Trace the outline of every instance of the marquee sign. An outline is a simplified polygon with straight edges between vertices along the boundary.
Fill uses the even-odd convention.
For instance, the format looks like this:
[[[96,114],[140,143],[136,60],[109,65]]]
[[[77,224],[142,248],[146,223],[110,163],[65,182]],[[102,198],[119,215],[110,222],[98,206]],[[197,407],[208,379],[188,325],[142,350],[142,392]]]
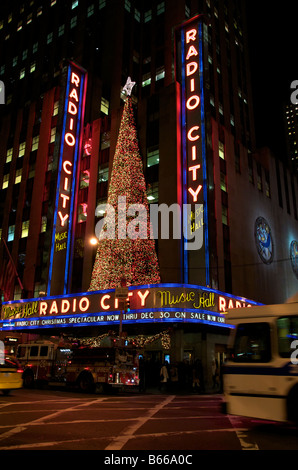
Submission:
[[[199,15],[180,26],[177,31],[176,64],[176,80],[182,85],[178,88],[177,105],[180,111],[179,133],[181,137],[182,202],[191,206],[191,215],[184,220],[184,228],[187,224],[187,233],[191,235],[194,231],[203,230],[203,247],[199,249],[200,253],[187,253],[184,243],[184,281],[189,283],[191,268],[196,265],[205,267],[205,277],[200,280],[209,285],[208,225],[207,199],[206,139],[205,120],[204,79],[204,27],[203,16]],[[198,218],[198,210],[200,213]]]
[[[64,294],[68,292],[68,287],[71,268],[71,263],[73,247],[73,225],[75,221],[77,182],[77,172],[82,135],[83,118],[87,78],[86,72],[71,62],[68,67],[64,109],[63,124],[61,139],[57,183],[55,208],[49,270],[48,285],[48,293],[52,295]]]
[[[243,298],[230,295],[206,287],[172,284],[162,284],[155,286],[129,287],[129,294],[131,310],[123,315],[123,323],[158,322],[197,322],[225,326],[225,311],[229,308],[243,308],[258,304]],[[90,292],[77,295],[62,296],[28,300],[3,302],[0,325],[1,330],[12,329],[43,328],[65,326],[108,325],[120,322],[120,310],[119,301],[115,294],[115,289],[96,292]]]

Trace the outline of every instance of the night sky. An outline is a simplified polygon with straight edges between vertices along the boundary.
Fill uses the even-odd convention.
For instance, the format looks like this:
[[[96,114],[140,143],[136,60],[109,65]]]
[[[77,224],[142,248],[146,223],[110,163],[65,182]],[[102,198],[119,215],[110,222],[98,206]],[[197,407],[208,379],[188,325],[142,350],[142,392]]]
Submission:
[[[266,0],[247,0],[247,25],[248,25],[251,68],[252,88],[254,103],[257,145],[261,146],[265,145],[270,147],[272,151],[278,158],[283,159],[286,153],[284,124],[283,119],[283,104],[290,104],[290,96],[292,92],[290,88],[291,82],[298,79],[298,2],[294,0],[284,0],[280,3]]]

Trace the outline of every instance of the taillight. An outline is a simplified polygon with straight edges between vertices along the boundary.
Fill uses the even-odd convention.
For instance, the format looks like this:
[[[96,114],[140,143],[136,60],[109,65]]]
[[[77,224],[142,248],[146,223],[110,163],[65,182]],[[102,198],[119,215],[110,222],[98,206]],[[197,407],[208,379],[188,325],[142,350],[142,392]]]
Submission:
[[[25,372],[21,369],[17,369],[17,373],[22,373]]]

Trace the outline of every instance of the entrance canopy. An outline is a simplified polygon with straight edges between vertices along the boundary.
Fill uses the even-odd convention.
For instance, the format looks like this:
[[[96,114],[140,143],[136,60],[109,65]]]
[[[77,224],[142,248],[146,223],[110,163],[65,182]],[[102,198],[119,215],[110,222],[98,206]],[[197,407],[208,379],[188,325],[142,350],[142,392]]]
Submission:
[[[194,322],[229,328],[231,327],[225,320],[225,311],[229,308],[243,308],[261,304],[242,297],[235,296],[201,286],[180,284],[159,284],[153,285],[129,287],[128,296],[130,307],[124,311],[120,310],[122,305],[116,297],[115,289],[77,294],[4,302],[2,306],[0,324],[0,331],[25,330],[64,327],[78,327],[107,325],[111,326],[122,323],[127,324],[152,323],[167,323],[176,322],[190,323]]]

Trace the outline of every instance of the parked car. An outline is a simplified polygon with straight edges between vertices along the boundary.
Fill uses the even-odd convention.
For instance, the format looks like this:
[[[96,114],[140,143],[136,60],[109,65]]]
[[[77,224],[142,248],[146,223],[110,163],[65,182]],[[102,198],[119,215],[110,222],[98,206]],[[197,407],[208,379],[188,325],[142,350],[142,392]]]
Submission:
[[[22,388],[23,384],[23,378],[22,380],[23,371],[18,361],[14,358],[9,356],[5,356],[4,363],[0,363],[0,389],[5,395],[9,394],[11,390]]]

